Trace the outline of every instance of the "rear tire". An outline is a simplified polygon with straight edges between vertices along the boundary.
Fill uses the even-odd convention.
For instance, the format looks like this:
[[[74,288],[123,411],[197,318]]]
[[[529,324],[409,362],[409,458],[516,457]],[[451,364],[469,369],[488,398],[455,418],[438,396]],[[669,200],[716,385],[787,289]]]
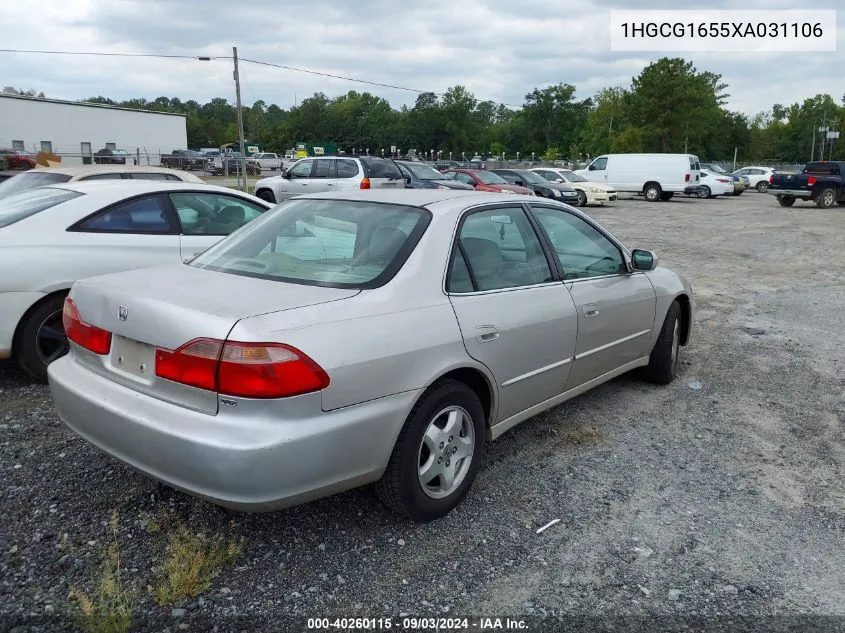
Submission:
[[[658,338],[651,353],[649,363],[644,369],[644,376],[647,381],[657,384],[665,385],[670,383],[676,378],[679,361],[679,354],[681,325],[680,321],[681,309],[679,302],[675,300],[669,308]]]
[[[375,486],[376,492],[382,502],[391,509],[418,522],[427,522],[444,516],[462,501],[477,474],[483,455],[485,431],[484,411],[477,395],[464,383],[452,380],[443,380],[429,388],[412,409],[397,440],[385,472]],[[452,487],[448,484],[449,480],[437,475],[427,482],[440,481],[438,485],[445,489],[438,492],[433,486],[421,483],[432,475],[425,472],[431,467],[438,468],[442,462],[444,473],[449,467],[454,476]],[[454,420],[463,419],[456,432],[447,433],[440,438],[440,424],[451,417],[455,413]],[[446,453],[450,446],[460,454],[470,450],[468,456],[455,458],[452,465]],[[433,452],[427,448],[433,446]]]
[[[271,203],[275,203],[276,201],[275,197],[272,191],[264,189],[258,192],[257,195],[261,199]]]
[[[758,182],[756,186],[755,185],[756,190],[760,193],[765,193],[767,192],[769,187],[769,183],[767,181],[763,180],[763,181]]]
[[[712,191],[708,186],[704,185],[698,190],[697,195],[698,197],[703,199],[712,197]]]
[[[662,190],[659,184],[655,183],[648,183],[644,186],[643,193],[645,199],[651,202],[655,202],[661,199],[662,195]]]
[[[68,352],[68,346],[61,320],[65,294],[52,297],[35,306],[29,313],[25,315],[18,328],[14,341],[15,357],[18,365],[23,371],[36,380],[43,383],[47,383],[47,365]]]
[[[836,193],[834,189],[831,188],[823,189],[816,200],[817,207],[823,209],[828,209],[833,207],[836,202]]]
[[[580,207],[585,207],[588,201],[587,196],[585,192],[581,190],[577,190],[578,197],[577,206]]]
[[[786,207],[792,207],[794,204],[796,199],[792,196],[777,196],[778,201],[781,206]]]

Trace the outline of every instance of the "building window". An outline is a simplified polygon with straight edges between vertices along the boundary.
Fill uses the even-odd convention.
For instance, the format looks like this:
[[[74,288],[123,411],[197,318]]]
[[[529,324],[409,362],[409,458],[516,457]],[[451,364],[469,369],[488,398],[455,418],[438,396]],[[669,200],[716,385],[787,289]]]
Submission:
[[[90,142],[81,142],[81,155],[83,164],[92,164],[92,146]]]
[[[111,150],[115,150],[116,148],[116,144],[114,143],[106,143],[105,145],[105,149]]]
[[[50,141],[41,141],[40,144],[40,151],[44,153],[52,153],[52,142]]]
[[[18,152],[22,152],[25,150],[24,141],[20,140],[13,140],[12,143],[12,149]]]

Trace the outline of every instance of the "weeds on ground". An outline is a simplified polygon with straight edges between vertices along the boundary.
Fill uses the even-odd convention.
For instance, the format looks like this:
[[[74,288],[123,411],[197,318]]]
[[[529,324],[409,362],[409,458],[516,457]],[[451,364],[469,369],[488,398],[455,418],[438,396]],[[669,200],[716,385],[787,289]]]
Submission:
[[[121,572],[120,553],[118,541],[118,514],[113,512],[110,523],[112,540],[104,555],[99,576],[94,591],[90,595],[75,587],[70,588],[69,596],[74,603],[74,613],[82,629],[89,633],[126,633],[132,624],[134,605],[134,598],[132,589],[123,585],[121,581]]]
[[[195,597],[209,588],[213,577],[220,568],[234,562],[240,550],[240,546],[236,537],[232,536],[227,539],[219,535],[210,536],[206,533],[193,531],[188,526],[183,524],[170,534],[166,560],[157,571],[155,585],[151,588],[156,600],[160,604],[169,604],[185,598]]]

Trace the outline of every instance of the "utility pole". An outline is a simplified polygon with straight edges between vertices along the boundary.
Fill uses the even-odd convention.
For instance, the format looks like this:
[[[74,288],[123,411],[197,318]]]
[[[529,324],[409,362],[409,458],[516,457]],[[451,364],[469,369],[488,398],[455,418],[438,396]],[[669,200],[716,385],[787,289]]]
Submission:
[[[826,117],[818,131],[822,134],[821,146],[819,158],[820,162],[824,157],[824,149],[825,145],[826,135],[828,131],[828,127],[826,125]]]
[[[612,140],[613,119],[613,116],[610,117],[609,128],[609,140]]]
[[[245,153],[245,144],[242,107],[240,86],[238,64],[238,56],[237,47],[233,47],[234,72],[233,73],[236,89],[237,122],[241,156],[243,161],[238,172],[238,187],[247,192],[246,160]],[[243,176],[243,185],[241,188],[241,173]]]
[[[735,148],[733,162],[733,167],[732,171],[736,171],[737,157],[738,148],[736,146]]]
[[[815,154],[814,153],[815,146],[816,128],[816,122],[814,122],[813,126],[812,139],[811,152],[811,156],[810,161],[812,162],[814,159]]]

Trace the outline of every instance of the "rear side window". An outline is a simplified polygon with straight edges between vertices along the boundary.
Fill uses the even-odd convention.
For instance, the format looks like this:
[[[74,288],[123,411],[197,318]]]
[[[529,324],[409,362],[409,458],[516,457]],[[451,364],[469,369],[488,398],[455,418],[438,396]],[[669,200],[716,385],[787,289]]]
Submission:
[[[804,170],[804,173],[819,175],[840,175],[841,171],[839,165],[835,163],[821,163],[817,162],[807,164]]]
[[[42,187],[18,193],[5,198],[0,206],[0,227],[5,227],[50,208],[83,195],[78,192],[47,187]]]
[[[335,163],[335,159],[326,159],[324,160],[319,160],[315,161],[315,168],[312,177],[315,178],[336,178]]]
[[[161,196],[155,195],[135,199],[120,203],[107,208],[75,226],[72,230],[87,232],[129,233],[172,233],[176,232],[162,203]]]
[[[0,198],[4,198],[9,195],[30,189],[47,185],[64,183],[69,181],[71,177],[66,174],[54,173],[43,171],[33,170],[16,175],[0,183]]]
[[[368,172],[368,177],[373,178],[386,178],[401,179],[401,174],[398,168],[392,160],[377,158],[362,159],[360,160]]]
[[[359,169],[357,164],[355,161],[346,159],[339,159],[336,161],[337,175],[338,178],[351,178],[357,176],[359,173]]]

